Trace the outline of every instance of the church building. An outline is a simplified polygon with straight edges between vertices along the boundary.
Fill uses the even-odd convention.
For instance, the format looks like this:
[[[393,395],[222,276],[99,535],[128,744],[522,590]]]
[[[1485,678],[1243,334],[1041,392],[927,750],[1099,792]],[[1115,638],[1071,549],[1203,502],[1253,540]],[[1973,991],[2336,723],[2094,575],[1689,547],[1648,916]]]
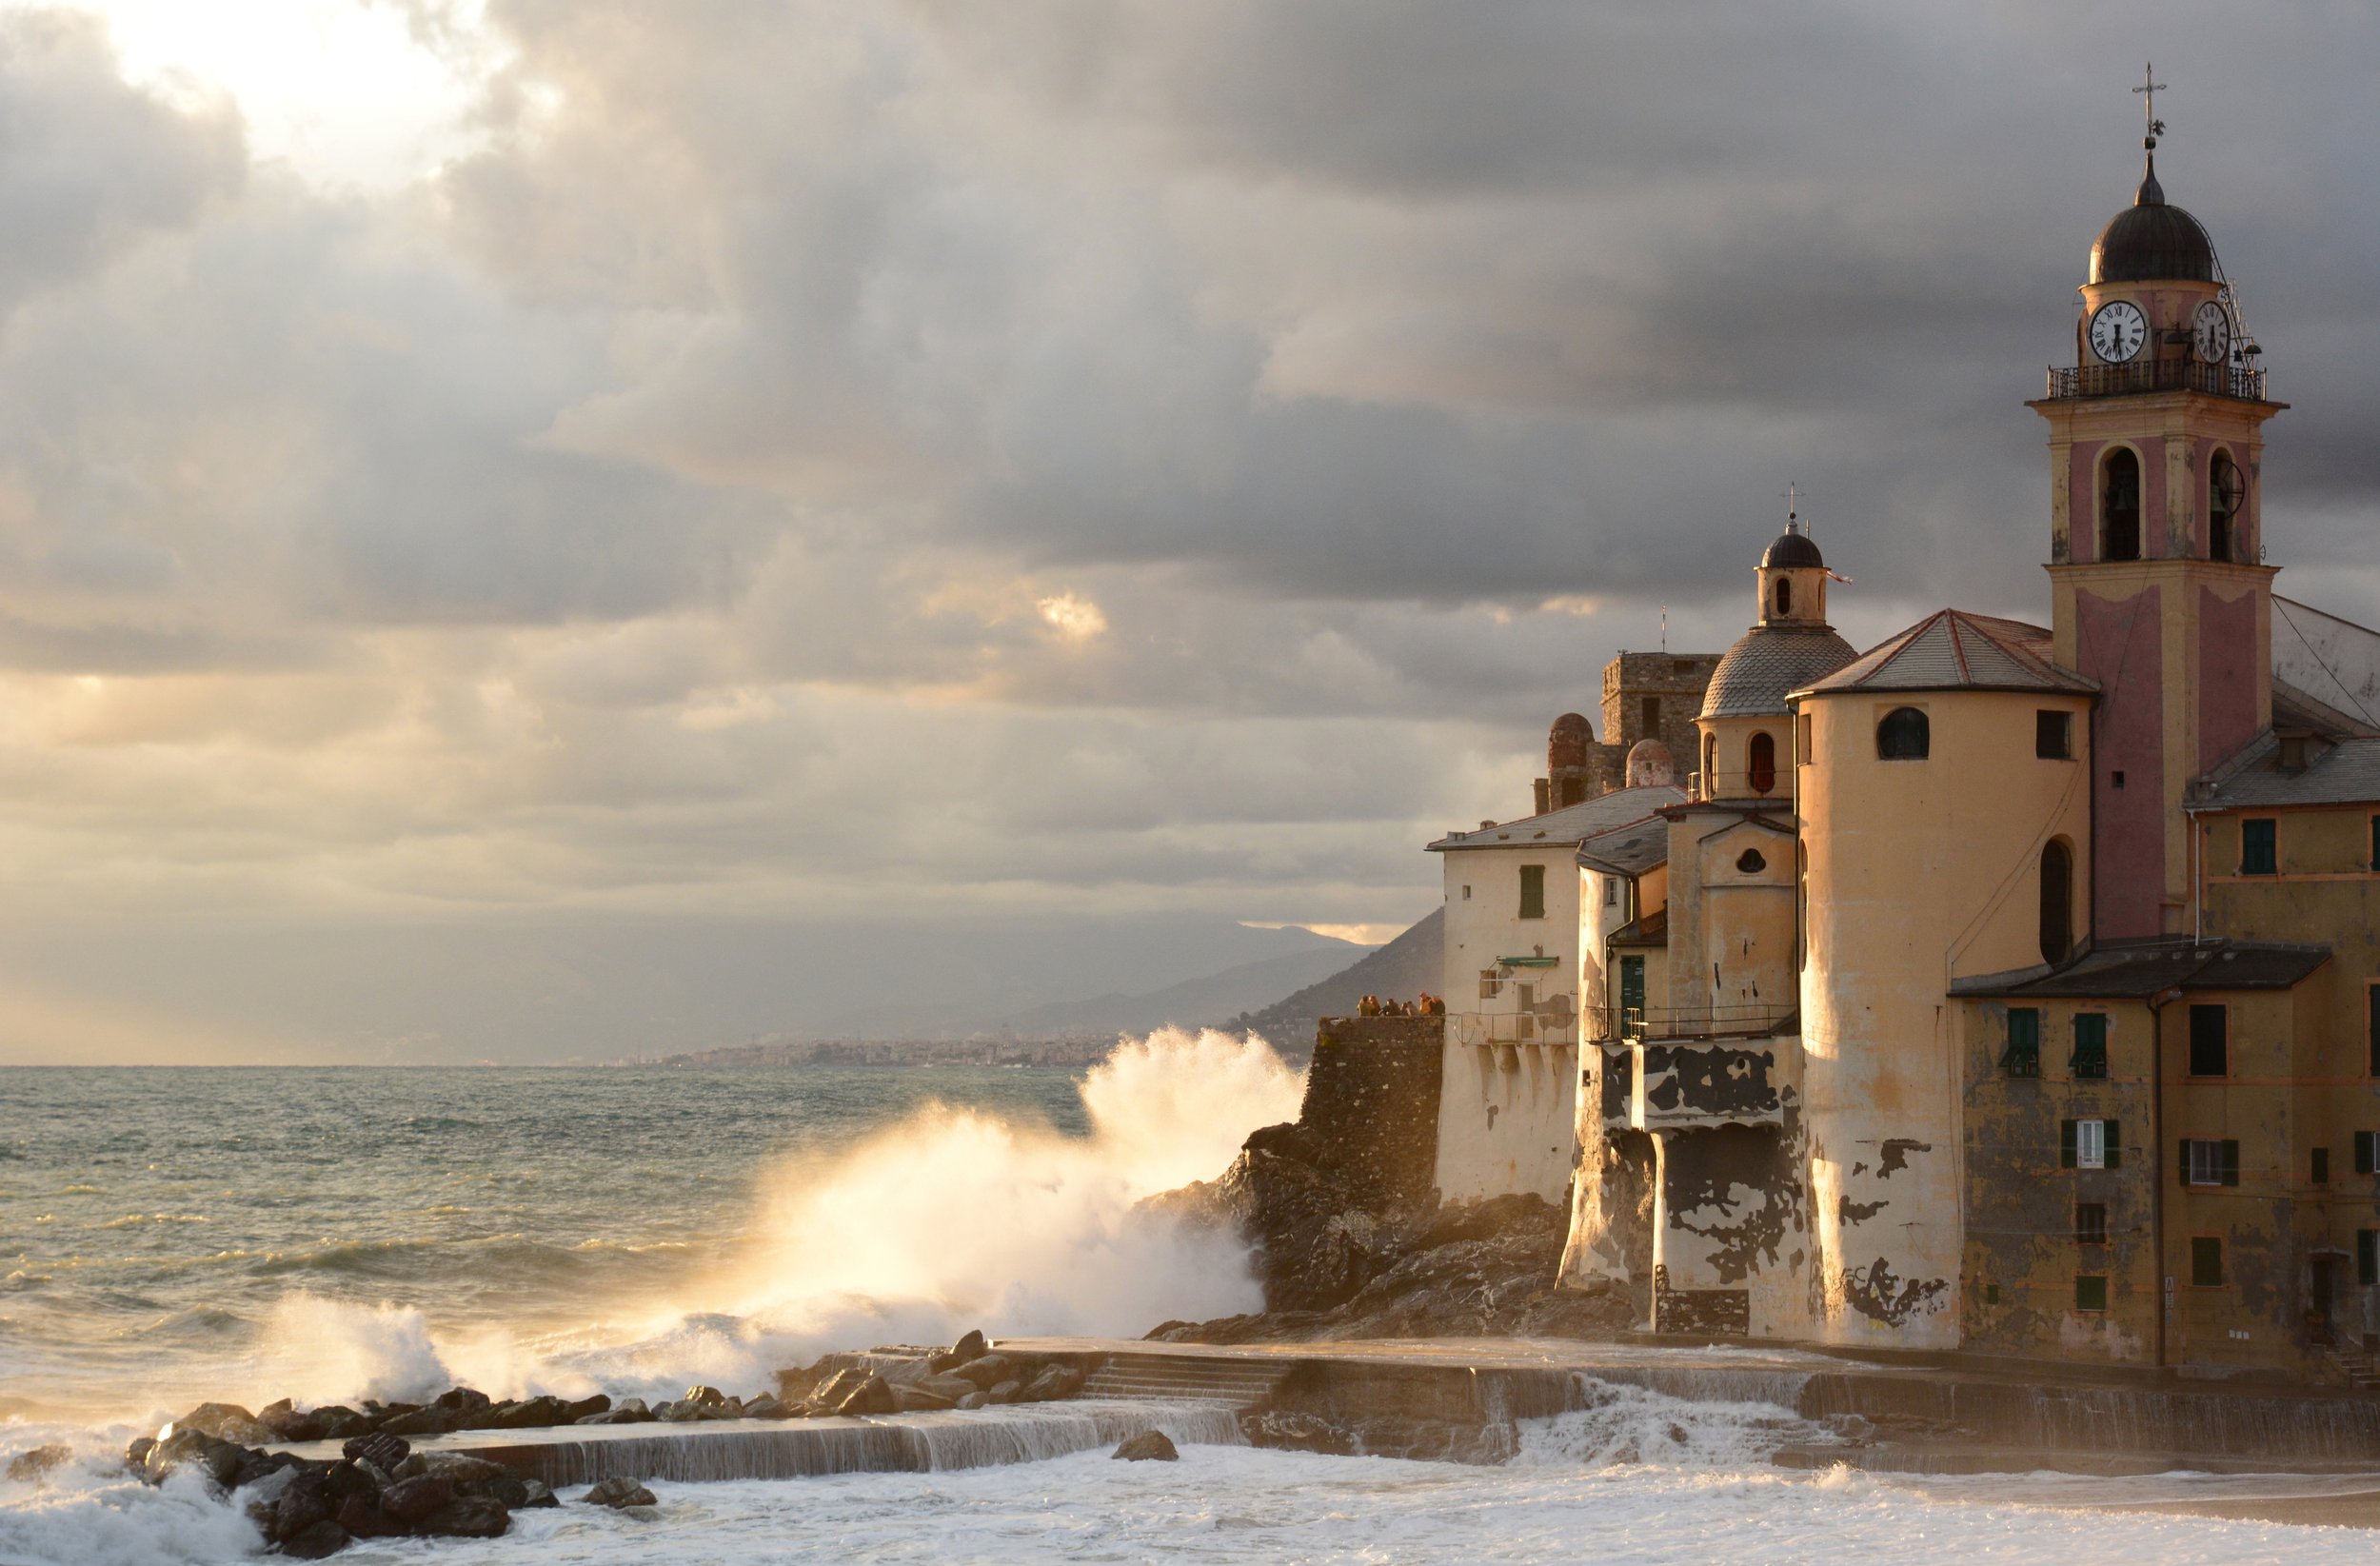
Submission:
[[[1754,624],[1722,657],[1624,654],[1605,672],[1604,746],[1578,714],[1557,721],[1532,815],[1442,838],[1448,936],[1438,1185],[1447,1200],[1530,1190],[1571,1208],[1564,1281],[1633,1290],[1644,1331],[2342,1380],[2367,1372],[2380,1331],[2380,635],[2274,594],[2261,500],[2264,424],[2281,411],[2206,229],[2160,187],[2152,129],[2145,176],[2091,249],[2070,366],[2053,367],[2032,408],[2048,426],[2047,624],[1944,607],[1862,652],[1828,623],[1828,562],[1795,518],[1757,560]]]

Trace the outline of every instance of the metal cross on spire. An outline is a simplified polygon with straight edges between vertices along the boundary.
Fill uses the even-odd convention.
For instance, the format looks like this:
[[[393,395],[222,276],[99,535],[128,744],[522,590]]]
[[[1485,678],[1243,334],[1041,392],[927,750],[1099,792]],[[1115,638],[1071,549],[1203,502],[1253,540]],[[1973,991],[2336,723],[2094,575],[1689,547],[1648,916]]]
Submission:
[[[2167,89],[2166,85],[2153,81],[2153,64],[2148,64],[2144,71],[2144,85],[2131,89],[2135,95],[2144,95],[2144,114],[2146,129],[2144,146],[2151,149],[2154,149],[2156,138],[2165,130],[2164,123],[2153,115],[2153,99],[2155,91]]]
[[[1784,498],[1788,499],[1789,508],[1787,528],[1789,532],[1795,532],[1800,530],[1798,523],[1797,484],[1790,480]]]

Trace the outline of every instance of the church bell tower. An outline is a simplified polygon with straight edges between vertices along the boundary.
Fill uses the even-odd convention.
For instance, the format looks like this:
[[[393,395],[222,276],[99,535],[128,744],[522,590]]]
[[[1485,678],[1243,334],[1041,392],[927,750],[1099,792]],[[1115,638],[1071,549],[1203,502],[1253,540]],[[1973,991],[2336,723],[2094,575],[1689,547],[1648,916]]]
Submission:
[[[2260,474],[2263,423],[2285,406],[2267,398],[2265,375],[2208,233],[2190,213],[2167,202],[2152,161],[2162,123],[2149,117],[2145,172],[2132,204],[2107,224],[2092,249],[2075,329],[2074,366],[2050,369],[2046,396],[2029,404],[2050,426],[2054,657],[2098,683],[2102,694],[2092,720],[2093,936],[2102,941],[2178,933],[2188,928],[2190,882],[2183,801],[2186,785],[2259,736],[2271,724],[2271,577],[2261,536]]]

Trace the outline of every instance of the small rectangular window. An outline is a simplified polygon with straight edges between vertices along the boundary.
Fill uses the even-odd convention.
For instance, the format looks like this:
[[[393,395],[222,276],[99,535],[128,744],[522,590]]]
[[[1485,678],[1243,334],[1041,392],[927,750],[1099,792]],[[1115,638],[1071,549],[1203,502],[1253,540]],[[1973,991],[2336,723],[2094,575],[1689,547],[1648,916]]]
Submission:
[[[2125,787],[2126,778],[2125,772],[2121,769],[2117,769],[2111,772],[2111,785],[2112,789],[2120,790]]]
[[[2380,1230],[2365,1229],[2358,1231],[2356,1236],[2357,1279],[2359,1284],[2369,1286],[2380,1283]]]
[[[2032,1078],[2039,1076],[2039,1047],[2041,1014],[2037,1008],[2012,1007],[2008,1014],[2008,1042],[2001,1063],[2009,1076],[2016,1078]]]
[[[2036,757],[2044,759],[2072,759],[2072,715],[2065,711],[2042,710],[2036,712]]]
[[[1616,906],[1618,899],[1618,882],[1616,878],[1606,877],[1603,882],[1603,904],[1608,907]]]
[[[2311,1149],[2310,1167],[2310,1177],[2311,1184],[2324,1185],[2330,1182],[2330,1150],[2326,1145]]]
[[[2101,1203],[2078,1203],[2074,1210],[2075,1242],[2085,1244],[2104,1244],[2107,1240],[2106,1207]]]
[[[1812,762],[1814,743],[1812,716],[1804,712],[1796,717],[1796,760],[1803,764],[1808,764]],[[2380,818],[2375,818],[2375,843],[2380,845]]]
[[[2241,821],[2241,843],[2240,875],[2271,875],[2277,872],[2276,821],[2271,818],[2249,818]]]
[[[2060,1163],[2065,1168],[2113,1169],[2120,1167],[2119,1124],[2113,1120],[2065,1120],[2060,1122]]]
[[[2380,1079],[2380,983],[2368,985],[2368,1066],[2370,1075]]]
[[[1461,900],[1470,901],[1472,897],[1472,887],[1469,883],[1461,886]]]
[[[2108,1076],[2107,1035],[2109,1019],[2104,1013],[2078,1013],[2073,1018],[2073,1049],[2071,1061],[2073,1075],[2079,1080],[2103,1080]]]
[[[2228,1008],[2221,1004],[2192,1004],[2190,1008],[2189,1074],[2193,1077],[2220,1077],[2228,1075]]]
[[[2218,1238],[2193,1237],[2191,1241],[2192,1284],[2202,1287],[2217,1287],[2223,1283],[2222,1240]]]
[[[2108,1279],[2103,1275],[2077,1275],[2074,1281],[2074,1302],[2076,1311],[2104,1312],[2108,1307]]]
[[[1518,917],[1522,919],[1543,919],[1545,915],[1545,871],[1543,865],[1524,865],[1519,868],[1519,906]]]
[[[2194,1186],[2236,1186],[2238,1182],[2238,1143],[2236,1140],[2185,1139],[2180,1142],[2178,1160],[2183,1184]]]

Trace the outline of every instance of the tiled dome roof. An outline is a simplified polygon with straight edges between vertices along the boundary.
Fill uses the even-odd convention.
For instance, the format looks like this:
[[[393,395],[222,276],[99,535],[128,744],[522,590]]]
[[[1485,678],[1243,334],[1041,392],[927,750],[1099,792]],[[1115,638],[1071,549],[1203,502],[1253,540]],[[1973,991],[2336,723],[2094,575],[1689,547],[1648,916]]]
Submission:
[[[1856,656],[1856,650],[1829,626],[1762,625],[1746,632],[1722,657],[1706,690],[1700,718],[1779,715],[1787,713],[1786,695],[1845,665]]]

